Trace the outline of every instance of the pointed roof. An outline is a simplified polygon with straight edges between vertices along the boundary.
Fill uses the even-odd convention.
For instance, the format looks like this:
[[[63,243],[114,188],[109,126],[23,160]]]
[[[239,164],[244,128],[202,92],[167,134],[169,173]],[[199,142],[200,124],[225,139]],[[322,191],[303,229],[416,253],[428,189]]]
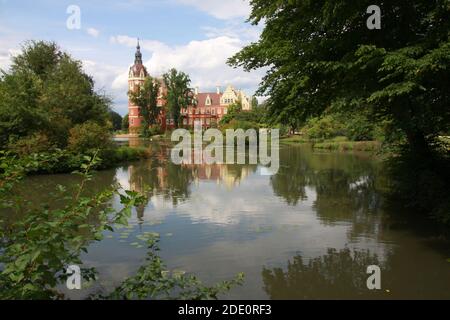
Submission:
[[[137,41],[137,46],[136,48],[137,50],[135,54],[135,64],[143,64],[142,61],[142,54],[140,50],[140,46],[139,37]]]
[[[142,54],[140,50],[141,49],[140,44],[139,38],[138,37],[135,56],[135,60],[134,64],[130,69],[130,76],[138,78],[142,77],[147,77],[148,73],[144,65],[143,66]]]

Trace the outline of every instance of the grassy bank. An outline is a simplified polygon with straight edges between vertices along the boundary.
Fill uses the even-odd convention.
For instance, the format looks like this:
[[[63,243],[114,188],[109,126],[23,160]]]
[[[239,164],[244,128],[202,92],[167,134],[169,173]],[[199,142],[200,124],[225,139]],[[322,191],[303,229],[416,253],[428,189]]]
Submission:
[[[78,170],[83,169],[83,164],[86,158],[94,154],[98,154],[98,159],[93,169],[102,170],[112,168],[125,162],[134,161],[151,157],[148,149],[143,147],[134,147],[123,146],[106,149],[89,151],[84,154],[75,153],[65,150],[56,149],[52,151],[37,153],[21,157],[10,152],[0,151],[0,155],[5,162],[17,163],[18,167],[22,165],[28,169],[26,171],[28,175],[39,174],[60,174],[71,173]],[[2,174],[2,168],[0,168],[0,174]]]
[[[381,150],[382,143],[378,141],[349,141],[344,137],[339,137],[329,140],[325,140],[309,139],[303,136],[297,135],[286,137],[281,139],[281,143],[288,144],[298,144],[307,143],[312,145],[314,149],[326,150],[335,151],[358,151],[373,152],[377,152]]]
[[[357,142],[349,141],[339,142],[333,141],[328,142],[316,143],[312,146],[316,149],[326,150],[339,151],[358,151],[373,152],[377,152],[381,150],[381,143],[376,141],[355,141]]]

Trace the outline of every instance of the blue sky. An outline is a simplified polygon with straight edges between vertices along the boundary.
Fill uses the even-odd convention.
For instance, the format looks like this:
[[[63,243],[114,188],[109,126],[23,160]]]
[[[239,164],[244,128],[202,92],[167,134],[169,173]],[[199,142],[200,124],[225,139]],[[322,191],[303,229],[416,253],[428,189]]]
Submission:
[[[257,41],[261,28],[245,23],[250,11],[247,0],[71,0],[0,0],[0,68],[7,69],[12,56],[20,52],[20,44],[29,39],[55,41],[64,49],[83,62],[84,69],[95,78],[97,90],[103,90],[114,99],[114,109],[124,115],[127,111],[127,69],[133,62],[137,36],[142,39],[141,44],[144,57],[144,62],[153,76],[158,76],[172,67],[187,72],[191,77],[193,86],[199,86],[201,91],[215,91],[215,87],[231,84],[252,95],[261,79],[262,71],[247,73],[241,70],[235,70],[226,65],[225,60],[251,41]],[[70,15],[66,9],[71,5],[77,5],[81,11],[81,29],[71,30],[67,28],[66,23]]]

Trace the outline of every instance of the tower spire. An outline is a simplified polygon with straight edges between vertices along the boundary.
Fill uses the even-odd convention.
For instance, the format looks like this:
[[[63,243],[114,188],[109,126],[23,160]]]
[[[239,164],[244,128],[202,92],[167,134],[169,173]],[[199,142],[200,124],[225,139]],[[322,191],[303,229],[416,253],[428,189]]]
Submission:
[[[143,64],[142,59],[142,54],[140,50],[140,41],[138,37],[137,41],[137,45],[136,49],[137,49],[135,56],[135,64]]]

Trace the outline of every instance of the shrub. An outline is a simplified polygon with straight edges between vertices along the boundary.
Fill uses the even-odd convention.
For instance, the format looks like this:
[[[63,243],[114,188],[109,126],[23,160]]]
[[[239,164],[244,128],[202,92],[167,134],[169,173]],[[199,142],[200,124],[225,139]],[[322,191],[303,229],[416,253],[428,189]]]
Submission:
[[[85,153],[90,150],[97,149],[106,149],[112,147],[112,138],[111,134],[108,129],[97,124],[93,122],[88,122],[76,126],[70,130],[70,133],[68,145],[68,149],[73,152],[81,153]]]
[[[8,149],[14,153],[22,157],[25,156],[37,153],[47,152],[55,147],[49,139],[47,135],[43,133],[36,133],[32,135],[25,137],[19,139],[14,142],[9,142]]]
[[[149,131],[149,135],[152,136],[159,135],[163,133],[164,133],[160,125],[155,125],[151,127],[150,127]]]
[[[236,129],[241,129],[245,130],[252,129],[258,130],[259,129],[259,125],[258,124],[253,122],[236,120],[232,120],[227,124],[223,126],[222,127],[222,131],[225,132],[225,130],[229,129],[238,130]]]
[[[345,136],[345,129],[344,125],[333,116],[332,115],[328,115],[321,118],[311,118],[307,123],[304,129],[305,134],[311,139],[330,139],[339,136]]]

